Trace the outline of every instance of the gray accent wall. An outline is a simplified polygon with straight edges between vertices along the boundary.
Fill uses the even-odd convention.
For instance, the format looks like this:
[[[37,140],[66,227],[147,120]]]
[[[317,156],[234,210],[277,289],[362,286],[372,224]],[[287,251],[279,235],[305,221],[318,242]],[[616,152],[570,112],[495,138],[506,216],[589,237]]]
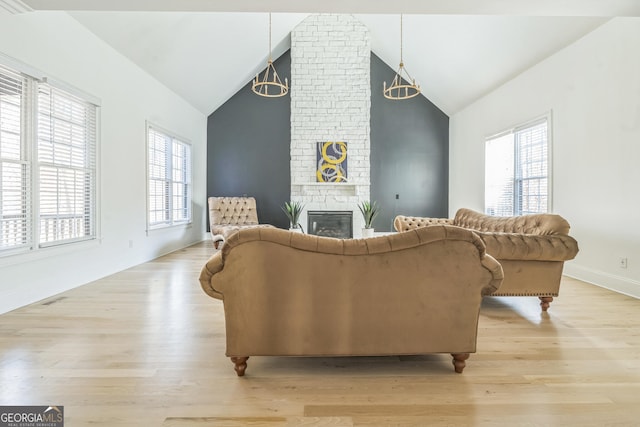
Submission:
[[[372,201],[377,201],[382,210],[374,222],[374,228],[379,231],[393,231],[393,220],[398,214],[415,216],[448,217],[448,177],[449,117],[422,95],[406,100],[390,100],[383,97],[383,80],[389,84],[396,72],[372,52],[371,57],[371,187],[370,196]],[[417,82],[425,88],[430,82]]]
[[[250,82],[208,117],[207,133],[207,196],[252,196],[256,198],[259,221],[288,229],[288,220],[280,207],[290,198],[290,95],[279,98],[265,98],[252,93]],[[290,50],[273,62],[281,79],[290,78]]]
[[[399,214],[418,216],[444,217],[448,216],[448,165],[449,117],[423,96],[403,101],[389,101],[382,95],[382,82],[391,80],[396,72],[372,53],[371,58],[371,200],[376,200],[383,210],[373,225],[379,231],[391,231],[394,217]],[[250,82],[208,117],[207,150],[207,196],[252,196],[256,198],[259,220],[282,228],[288,228],[288,222],[280,207],[290,199],[290,97],[274,98],[259,97],[252,92]],[[290,51],[274,61],[281,78],[290,77]]]

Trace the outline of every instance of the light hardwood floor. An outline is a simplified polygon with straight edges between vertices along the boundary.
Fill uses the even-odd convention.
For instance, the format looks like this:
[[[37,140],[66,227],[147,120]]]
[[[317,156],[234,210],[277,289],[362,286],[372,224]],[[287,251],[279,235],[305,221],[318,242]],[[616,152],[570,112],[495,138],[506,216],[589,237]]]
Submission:
[[[448,355],[430,355],[410,357],[316,358],[252,357],[245,378],[238,378],[225,354],[223,304],[203,294],[197,279],[201,267],[214,250],[208,241],[0,316],[0,405],[64,405],[66,426],[282,426],[305,425],[332,426],[631,426],[640,425],[640,301],[564,277],[560,294],[547,313],[541,313],[537,298],[486,298],[481,311],[477,353],[471,355],[463,374],[455,374]]]

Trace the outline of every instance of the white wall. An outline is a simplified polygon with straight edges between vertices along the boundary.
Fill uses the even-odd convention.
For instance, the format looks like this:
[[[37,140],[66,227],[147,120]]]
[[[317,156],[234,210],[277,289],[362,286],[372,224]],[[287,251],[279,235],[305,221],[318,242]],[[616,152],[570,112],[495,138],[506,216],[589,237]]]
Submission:
[[[0,313],[36,301],[151,259],[201,240],[205,234],[206,117],[95,36],[64,12],[35,12],[20,15],[0,15],[0,52],[25,63],[101,99],[100,170],[100,203],[101,241],[79,249],[68,248],[46,252],[47,257],[0,257]],[[193,143],[193,226],[183,228],[146,233],[146,160],[145,123],[146,119],[187,139]]]
[[[553,115],[553,211],[565,217],[571,225],[571,233],[579,243],[580,251],[575,260],[564,264],[566,274],[629,294],[640,297],[640,18],[616,18],[544,61],[533,67],[452,117],[450,123],[450,215],[462,206],[482,211],[484,207],[484,143],[485,137],[550,111]],[[628,269],[619,268],[620,257],[628,257]]]

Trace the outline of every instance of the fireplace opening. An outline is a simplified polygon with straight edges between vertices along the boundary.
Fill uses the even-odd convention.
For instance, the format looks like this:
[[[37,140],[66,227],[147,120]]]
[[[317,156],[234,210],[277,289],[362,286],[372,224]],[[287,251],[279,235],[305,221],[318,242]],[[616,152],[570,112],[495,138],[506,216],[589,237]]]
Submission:
[[[353,238],[353,211],[308,211],[308,234],[337,238]]]

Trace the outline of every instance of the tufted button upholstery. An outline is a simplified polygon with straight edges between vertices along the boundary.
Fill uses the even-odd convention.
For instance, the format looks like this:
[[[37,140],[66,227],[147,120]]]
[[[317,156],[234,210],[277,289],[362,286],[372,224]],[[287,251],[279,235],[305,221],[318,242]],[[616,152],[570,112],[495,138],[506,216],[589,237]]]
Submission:
[[[260,227],[272,227],[271,225],[263,224],[259,224],[256,206],[256,200],[252,197],[208,197],[210,225],[212,236],[217,235],[221,235],[226,239],[230,234],[243,228]]]
[[[459,209],[453,219],[401,216],[397,216],[394,221],[395,231],[405,231],[421,227],[439,224],[446,224],[473,230],[477,233],[487,246],[487,252],[499,260],[529,260],[562,261],[573,259],[578,251],[577,243],[572,237],[568,236],[570,226],[566,220],[559,215],[547,214],[528,215],[515,217],[494,217],[486,215],[467,209]]]
[[[553,214],[541,214],[510,217],[493,217],[465,208],[458,210],[453,219],[397,216],[394,221],[394,226],[397,231],[403,231],[440,224],[447,224],[471,230],[477,234],[486,245],[486,251],[500,262],[504,270],[505,278],[501,288],[493,295],[554,297],[558,295],[563,262],[574,258],[579,251],[577,241],[568,235],[571,226],[563,217]]]
[[[569,224],[565,219],[558,215],[552,214],[542,214],[526,215],[510,217],[496,217],[487,215],[468,209],[463,208],[458,210],[453,220],[453,225],[471,229],[483,232],[491,232],[514,233],[541,235],[568,235],[570,227]]]
[[[212,224],[227,225],[235,225],[239,226],[248,225],[258,225],[258,220],[255,197],[209,197],[210,220]]]
[[[394,223],[395,230],[399,232],[411,230],[417,228],[433,225],[453,225],[453,220],[445,218],[412,217],[399,215],[395,218]]]

